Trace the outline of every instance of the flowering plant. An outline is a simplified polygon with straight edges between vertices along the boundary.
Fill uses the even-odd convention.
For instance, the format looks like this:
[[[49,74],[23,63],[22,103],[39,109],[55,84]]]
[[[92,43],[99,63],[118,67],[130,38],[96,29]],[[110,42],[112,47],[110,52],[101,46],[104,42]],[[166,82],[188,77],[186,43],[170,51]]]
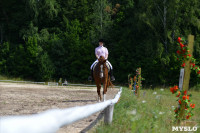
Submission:
[[[182,66],[184,69],[185,65],[185,61],[189,60],[191,57],[190,66],[191,70],[194,70],[199,78],[200,76],[200,67],[196,65],[196,59],[191,56],[191,54],[189,54],[189,50],[186,44],[184,44],[185,40],[184,38],[178,37],[177,42],[178,40],[178,49],[177,51],[178,57],[177,59],[182,62],[181,68]]]
[[[184,108],[186,112],[186,114],[185,119],[189,119],[192,115],[193,116],[192,110],[195,108],[195,104],[192,104],[190,98],[192,95],[190,94],[188,95],[186,90],[184,91],[182,90],[178,91],[178,86],[173,86],[175,87],[171,87],[170,90],[172,93],[172,94],[176,94],[176,98],[177,96],[178,98],[177,100],[180,106],[176,107],[174,111],[175,113],[175,118],[180,119],[179,117],[180,111],[181,108],[180,108],[183,103],[185,105]]]
[[[187,91],[188,90],[182,90],[178,91],[178,86],[173,86],[175,87],[171,87],[170,90],[173,93],[171,94],[176,94],[176,97],[178,97],[177,102],[178,100],[179,106],[174,110],[175,114],[175,118],[176,118],[180,120],[182,118],[178,118],[180,117],[181,110],[181,106],[185,108],[184,109],[186,113],[185,119],[189,119],[192,115],[193,116],[192,110],[195,108],[195,104],[192,104],[190,98],[193,95],[189,94],[188,96]],[[188,61],[190,59],[190,67],[193,71],[194,69],[197,74],[199,78],[200,76],[200,69],[195,63],[196,60],[189,54],[189,50],[187,46],[188,45],[184,43],[185,41],[185,39],[180,37],[179,36],[177,40],[178,42],[178,49],[177,51],[178,57],[177,59],[182,62],[182,63],[181,67],[185,68],[185,61]]]
[[[136,70],[136,89],[134,90],[136,95],[137,93],[137,91],[139,87],[142,88],[142,80],[146,80],[145,79],[141,77],[141,74],[138,67]]]

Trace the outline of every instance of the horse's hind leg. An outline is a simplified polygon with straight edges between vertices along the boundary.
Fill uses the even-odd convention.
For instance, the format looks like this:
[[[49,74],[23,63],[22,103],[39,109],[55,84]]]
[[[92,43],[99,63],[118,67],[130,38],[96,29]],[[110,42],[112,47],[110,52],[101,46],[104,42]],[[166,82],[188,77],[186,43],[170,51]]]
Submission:
[[[100,91],[101,87],[100,83],[98,86],[97,84],[97,89],[98,97],[98,101],[99,103],[102,99]]]

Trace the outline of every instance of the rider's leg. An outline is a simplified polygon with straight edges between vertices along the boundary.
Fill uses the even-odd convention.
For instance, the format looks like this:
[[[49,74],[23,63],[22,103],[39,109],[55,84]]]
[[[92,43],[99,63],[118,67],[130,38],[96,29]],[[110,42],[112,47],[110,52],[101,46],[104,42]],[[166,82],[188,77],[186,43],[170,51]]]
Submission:
[[[88,78],[89,81],[92,81],[93,79],[93,67],[98,61],[97,59],[91,66],[90,68],[91,74]]]
[[[111,78],[111,81],[115,81],[115,77],[113,75],[113,68],[110,62],[107,60],[107,64],[108,63],[110,67],[110,71],[109,74]]]

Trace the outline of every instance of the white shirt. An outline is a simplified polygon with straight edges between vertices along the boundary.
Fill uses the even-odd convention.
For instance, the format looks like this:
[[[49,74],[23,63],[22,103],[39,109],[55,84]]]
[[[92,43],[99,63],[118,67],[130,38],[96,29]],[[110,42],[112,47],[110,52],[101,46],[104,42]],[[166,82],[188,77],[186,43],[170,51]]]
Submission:
[[[108,56],[108,49],[107,48],[103,46],[100,46],[96,48],[95,51],[95,55],[99,56],[97,57],[103,56],[106,60]]]

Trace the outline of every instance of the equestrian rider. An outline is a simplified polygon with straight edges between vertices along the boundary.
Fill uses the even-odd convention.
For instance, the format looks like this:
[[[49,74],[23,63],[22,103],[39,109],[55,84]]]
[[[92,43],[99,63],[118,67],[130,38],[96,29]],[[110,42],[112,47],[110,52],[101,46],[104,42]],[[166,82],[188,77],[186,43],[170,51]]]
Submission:
[[[106,61],[109,65],[110,66],[110,70],[109,74],[111,78],[111,81],[114,81],[115,79],[115,77],[113,75],[113,68],[111,64],[107,59],[108,59],[108,49],[107,48],[103,46],[104,42],[103,38],[102,40],[101,38],[99,41],[99,46],[95,49],[95,53],[97,60],[92,64],[90,68],[91,72],[91,76],[88,77],[88,80],[91,81],[92,81],[93,77],[93,67],[97,62],[98,64],[98,60],[100,56],[103,56],[106,60]]]

